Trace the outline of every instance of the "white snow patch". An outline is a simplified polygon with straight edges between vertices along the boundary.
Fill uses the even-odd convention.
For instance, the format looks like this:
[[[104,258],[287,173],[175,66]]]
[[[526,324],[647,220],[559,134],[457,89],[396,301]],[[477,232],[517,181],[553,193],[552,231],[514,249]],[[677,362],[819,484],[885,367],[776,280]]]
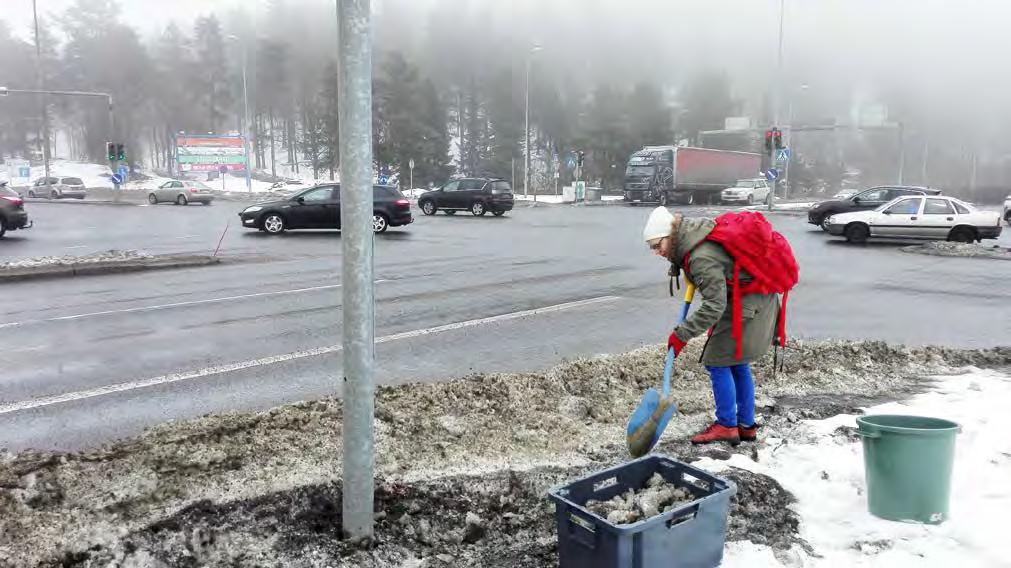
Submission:
[[[15,261],[0,263],[0,269],[31,268],[43,266],[48,266],[78,264],[86,264],[102,262],[120,262],[152,257],[150,253],[134,250],[109,250],[102,252],[86,255],[44,256],[21,259]]]
[[[806,202],[788,202],[784,203],[776,202],[774,205],[774,210],[787,211],[805,211],[814,206],[817,202],[804,201]],[[749,206],[740,208],[743,210],[760,211],[764,211],[768,210],[768,206],[764,204]]]
[[[745,542],[727,545],[725,566],[877,566],[921,568],[925,566],[1008,566],[1004,536],[1005,512],[1011,509],[1011,413],[1006,412],[1007,401],[1011,399],[1011,376],[997,372],[972,369],[968,374],[938,378],[935,389],[906,401],[886,404],[867,409],[867,414],[899,414],[932,416],[957,421],[964,430],[958,435],[952,485],[950,519],[938,526],[886,521],[873,516],[867,510],[862,445],[831,434],[839,426],[856,426],[854,415],[842,415],[819,421],[807,421],[802,436],[784,445],[769,439],[756,462],[736,453],[727,463],[704,458],[695,464],[712,472],[732,466],[773,477],[799,499],[794,506],[801,518],[800,534],[820,557],[812,557],[794,550],[774,557],[770,548]]]

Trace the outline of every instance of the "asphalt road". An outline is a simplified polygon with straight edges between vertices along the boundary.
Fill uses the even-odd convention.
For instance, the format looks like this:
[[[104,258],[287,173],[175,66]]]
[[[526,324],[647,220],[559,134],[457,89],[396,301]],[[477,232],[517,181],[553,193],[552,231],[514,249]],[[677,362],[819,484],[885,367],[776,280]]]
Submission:
[[[27,256],[88,253],[113,248],[133,248],[157,253],[213,251],[227,224],[221,250],[226,263],[206,268],[0,284],[0,448],[76,449],[135,433],[152,424],[219,411],[257,409],[340,392],[341,284],[341,238],[338,232],[290,233],[275,237],[241,229],[236,222],[241,204],[220,202],[208,207],[29,204],[37,227],[0,241],[0,261]],[[572,357],[619,351],[664,340],[677,313],[677,302],[668,296],[665,264],[649,254],[639,235],[649,208],[545,206],[519,209],[504,218],[436,215],[376,237],[377,379],[382,384],[451,378],[474,372],[536,370]],[[801,283],[791,296],[789,333],[810,338],[872,338],[904,343],[984,347],[1011,341],[1011,262],[972,259],[952,259],[906,254],[893,243],[854,247],[828,237],[796,216],[775,215],[772,222],[790,239],[801,265]],[[688,214],[706,214],[711,210],[691,209]]]

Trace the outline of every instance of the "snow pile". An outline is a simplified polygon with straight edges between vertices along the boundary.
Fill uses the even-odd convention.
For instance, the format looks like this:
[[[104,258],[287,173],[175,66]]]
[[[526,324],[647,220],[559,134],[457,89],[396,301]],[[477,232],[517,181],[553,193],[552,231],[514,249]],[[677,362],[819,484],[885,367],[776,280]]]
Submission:
[[[971,258],[983,258],[1011,260],[1011,249],[998,246],[979,243],[963,243],[940,241],[934,241],[918,245],[908,246],[900,249],[904,252],[937,256]]]
[[[861,442],[839,434],[841,427],[856,427],[855,416],[844,414],[824,420],[805,422],[799,441],[767,439],[767,445],[759,451],[757,461],[736,454],[726,461],[703,460],[693,464],[711,471],[739,468],[775,478],[798,499],[794,508],[800,516],[800,535],[810,546],[814,555],[793,553],[804,558],[803,566],[881,566],[918,568],[922,566],[998,566],[1007,563],[1004,520],[1011,505],[1011,414],[1006,412],[1006,402],[1011,399],[1011,376],[1002,372],[975,370],[966,375],[937,378],[938,383],[930,391],[903,402],[895,402],[867,408],[866,414],[901,414],[939,417],[957,422],[964,428],[957,438],[949,520],[937,526],[891,522],[873,517],[867,510]],[[729,547],[725,566],[800,566],[781,553],[777,555],[767,547],[745,542]]]
[[[21,259],[0,264],[0,270],[31,268],[46,266],[73,265],[100,263],[121,262],[149,258],[153,257],[149,253],[135,250],[109,250],[102,252],[78,256],[71,255],[57,256],[44,256]]]
[[[695,500],[693,495],[686,489],[666,481],[659,473],[654,473],[645,486],[637,490],[629,489],[607,501],[588,500],[584,506],[587,510],[616,525],[636,523],[670,511]]]
[[[161,425],[140,436],[77,454],[27,452],[0,460],[0,565],[310,565],[363,568],[461,566],[501,568],[557,566],[554,513],[545,496],[547,488],[629,460],[624,436],[627,418],[647,387],[657,385],[663,366],[663,349],[650,347],[623,354],[570,361],[542,373],[481,375],[437,384],[411,384],[380,388],[376,398],[377,544],[365,550],[341,539],[342,404],[334,398],[304,402],[257,413],[232,413]],[[852,412],[884,396],[902,397],[931,387],[916,378],[970,364],[997,368],[1011,366],[1011,348],[971,351],[893,346],[875,342],[792,342],[785,370],[772,377],[770,357],[756,367],[762,443],[736,446],[691,447],[686,438],[711,419],[710,380],[697,361],[703,341],[690,343],[674,386],[682,414],[673,419],[657,450],[689,463],[705,457],[729,460],[737,466],[721,474],[738,485],[727,528],[732,559],[748,553],[774,559],[812,556],[806,546],[836,547],[816,528],[823,523],[809,497],[822,478],[812,469],[834,463],[826,450],[855,443],[827,438],[803,421]],[[955,377],[950,386],[971,390],[990,386]],[[993,419],[995,437],[1007,433],[1007,418]],[[1003,496],[1004,487],[979,485],[982,490]],[[828,476],[852,484],[846,469]],[[988,391],[995,404],[1008,394]],[[944,417],[965,420],[962,414],[945,412]],[[803,498],[794,509],[792,490]],[[768,468],[768,474],[744,469]]]
[[[50,162],[50,175],[54,177],[76,177],[81,179],[87,188],[113,188],[110,168],[106,165],[57,159]],[[31,174],[30,181],[32,182],[45,176],[45,168],[42,164],[31,166]],[[6,168],[0,167],[0,181],[9,181],[9,174]]]

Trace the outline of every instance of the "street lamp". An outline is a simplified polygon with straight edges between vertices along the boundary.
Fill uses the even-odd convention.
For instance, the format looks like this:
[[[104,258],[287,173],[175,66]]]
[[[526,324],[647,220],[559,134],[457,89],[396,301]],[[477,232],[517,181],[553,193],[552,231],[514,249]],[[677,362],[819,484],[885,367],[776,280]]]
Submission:
[[[795,91],[790,93],[790,98],[788,104],[788,138],[787,145],[790,150],[791,155],[784,165],[784,188],[783,190],[784,198],[786,198],[789,192],[789,180],[790,164],[796,152],[796,141],[793,134],[794,122],[794,96],[797,92]],[[808,90],[809,86],[805,83],[798,86],[799,93],[802,95]]]
[[[251,194],[251,177],[250,146],[249,148],[250,139],[249,128],[250,120],[248,100],[247,75],[247,69],[248,57],[246,47],[240,43],[240,38],[234,35],[229,35],[227,39],[237,42],[242,53],[242,84],[243,94],[244,116],[242,131],[245,162],[245,177],[247,192]]]
[[[535,45],[528,50],[526,58],[525,89],[525,135],[524,158],[524,197],[528,196],[530,177],[530,80],[532,56],[537,52],[541,51],[542,47]]]

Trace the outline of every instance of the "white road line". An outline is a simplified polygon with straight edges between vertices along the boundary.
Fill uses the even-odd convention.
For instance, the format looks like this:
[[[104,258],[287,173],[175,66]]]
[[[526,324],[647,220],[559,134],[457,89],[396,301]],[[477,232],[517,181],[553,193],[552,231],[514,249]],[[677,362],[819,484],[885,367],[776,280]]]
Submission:
[[[74,249],[85,248],[89,245],[77,245],[75,246],[70,246],[64,248],[66,249]]]
[[[341,344],[299,351],[179,373],[174,373],[146,379],[104,386],[91,389],[32,399],[25,401],[0,404],[0,415],[123,392],[228,373],[236,371],[338,352],[342,350]],[[378,344],[424,336],[488,324],[512,320],[571,309],[617,300],[617,295],[593,298],[454,323],[379,337],[374,341]]]
[[[254,293],[241,295],[171,303],[165,304],[86,313],[50,318],[12,322],[0,324],[0,329],[23,326],[31,324],[74,320],[116,314],[155,311],[179,307],[233,301],[243,299],[284,295],[330,289],[340,288],[342,284],[335,284],[295,289]],[[388,280],[381,279],[374,281],[378,284]]]
[[[200,236],[198,235],[184,235],[186,236],[181,236],[173,237],[176,239],[185,239],[196,238]]]

